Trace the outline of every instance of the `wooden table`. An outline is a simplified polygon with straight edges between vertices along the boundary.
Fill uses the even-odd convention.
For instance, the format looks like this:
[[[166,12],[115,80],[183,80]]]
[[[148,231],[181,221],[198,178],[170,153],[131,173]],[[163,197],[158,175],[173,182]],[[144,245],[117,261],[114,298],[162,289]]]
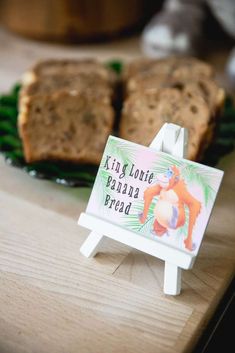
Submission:
[[[234,273],[235,237],[235,152],[222,160],[219,167],[225,170],[225,178],[198,258],[192,271],[183,271],[183,293],[177,297],[165,296],[162,291],[163,279],[163,262],[152,257],[107,240],[99,254],[93,259],[86,259],[78,251],[88,232],[76,224],[80,212],[84,210],[91,190],[84,188],[68,188],[49,182],[34,179],[22,171],[9,166],[0,158],[0,353],[11,352],[65,353],[154,352],[187,352],[192,350],[228,286]],[[0,60],[1,90],[8,88],[37,57],[95,55],[106,59],[112,57],[130,58],[139,55],[137,38],[101,46],[72,48],[32,42],[17,38],[1,30],[0,35]]]

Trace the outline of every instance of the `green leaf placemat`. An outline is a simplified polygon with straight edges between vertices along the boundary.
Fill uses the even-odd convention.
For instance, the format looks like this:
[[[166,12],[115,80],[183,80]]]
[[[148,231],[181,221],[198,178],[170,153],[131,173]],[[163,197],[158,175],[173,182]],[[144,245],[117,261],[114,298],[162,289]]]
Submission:
[[[79,165],[68,163],[64,163],[48,161],[32,163],[26,163],[23,153],[22,143],[19,137],[17,128],[18,102],[18,97],[20,86],[18,83],[9,94],[0,96],[0,150],[4,155],[7,163],[20,168],[26,171],[32,176],[43,179],[53,180],[57,183],[69,186],[92,186],[97,172],[98,167],[91,165]],[[228,153],[234,148],[235,138],[235,110],[231,97],[226,99],[223,115],[219,117],[215,141],[208,148],[201,162],[211,166],[215,166],[221,157]],[[121,62],[114,62],[108,65],[120,74],[121,68]]]

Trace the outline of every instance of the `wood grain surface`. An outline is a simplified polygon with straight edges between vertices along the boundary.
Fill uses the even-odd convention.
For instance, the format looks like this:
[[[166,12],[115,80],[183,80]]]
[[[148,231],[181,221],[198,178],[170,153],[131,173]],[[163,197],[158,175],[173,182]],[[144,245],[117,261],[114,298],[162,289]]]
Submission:
[[[1,156],[0,159],[0,353],[46,352],[55,353],[87,353],[190,352],[194,346],[222,297],[234,274],[235,264],[235,182],[235,152],[222,159],[219,167],[225,171],[225,177],[198,257],[192,271],[183,271],[182,295],[175,297],[170,297],[163,294],[163,262],[152,257],[131,249],[107,239],[98,255],[93,259],[86,259],[78,251],[88,232],[76,224],[80,212],[84,211],[91,190],[83,188],[72,189],[57,185],[51,182],[34,179],[22,171],[7,165]],[[41,57],[61,56],[98,55],[102,58],[115,57],[129,58],[140,55],[136,39],[116,43],[96,47],[71,48],[30,42],[0,31],[0,58],[1,90],[6,89],[17,80],[26,67],[33,63],[40,53]]]

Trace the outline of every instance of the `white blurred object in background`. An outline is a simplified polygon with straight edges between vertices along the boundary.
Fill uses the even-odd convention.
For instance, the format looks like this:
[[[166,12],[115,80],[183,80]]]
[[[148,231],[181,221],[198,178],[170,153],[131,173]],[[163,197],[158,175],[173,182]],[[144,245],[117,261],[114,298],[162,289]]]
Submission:
[[[235,40],[235,0],[166,0],[161,11],[155,15],[145,28],[142,35],[141,42],[142,49],[145,55],[155,58],[160,58],[172,55],[195,55],[197,51],[197,44],[201,38],[203,41],[202,25],[205,15],[205,4],[209,7],[213,15],[219,24],[228,35]],[[235,47],[231,52],[226,67],[226,73],[233,89],[235,89]]]
[[[200,35],[201,29],[201,23],[203,19],[204,12],[202,6],[201,7],[202,0],[168,0],[164,2],[162,10],[151,19],[150,23],[145,28],[142,35],[142,49],[147,56],[159,58],[173,54],[178,55],[176,54],[192,55],[195,51],[195,43]]]

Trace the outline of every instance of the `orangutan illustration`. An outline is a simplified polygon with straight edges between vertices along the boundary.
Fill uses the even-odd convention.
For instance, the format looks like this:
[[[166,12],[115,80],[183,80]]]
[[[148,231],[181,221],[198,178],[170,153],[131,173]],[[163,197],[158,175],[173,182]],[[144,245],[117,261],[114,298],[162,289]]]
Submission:
[[[186,219],[184,206],[187,205],[189,212],[189,220],[187,237],[184,241],[185,247],[190,251],[194,250],[193,245],[192,236],[193,228],[201,209],[201,203],[194,197],[190,194],[184,181],[180,176],[179,170],[176,166],[172,166],[163,174],[158,174],[156,184],[146,189],[144,193],[144,207],[143,212],[139,216],[140,223],[145,223],[150,206],[154,197],[158,195],[159,198],[154,209],[154,214],[155,218],[153,226],[153,232],[158,236],[164,235],[168,229],[177,229],[185,224]]]

